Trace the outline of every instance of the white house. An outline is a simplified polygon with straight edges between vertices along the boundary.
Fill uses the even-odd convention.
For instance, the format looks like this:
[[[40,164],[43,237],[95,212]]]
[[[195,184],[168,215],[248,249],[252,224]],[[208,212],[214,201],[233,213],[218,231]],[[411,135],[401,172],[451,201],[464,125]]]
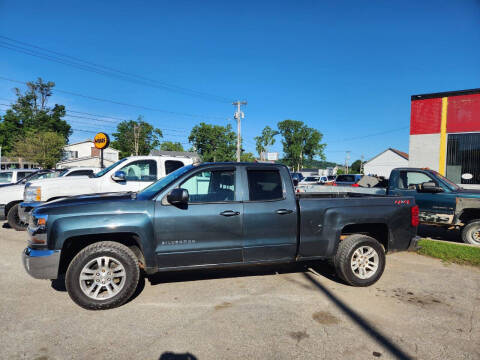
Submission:
[[[96,167],[100,168],[100,150],[95,147],[92,140],[86,140],[84,141],[67,145],[64,148],[62,160],[55,166],[58,168],[65,168],[81,166]],[[114,163],[119,160],[119,151],[110,147],[105,149],[104,150],[104,166],[106,167]]]
[[[373,175],[382,176],[386,178],[390,177],[390,173],[394,168],[401,167],[407,167],[408,165],[409,155],[406,153],[392,148],[388,148],[388,149],[377,155],[371,159],[364,163],[363,169],[364,169],[363,173],[367,175]]]

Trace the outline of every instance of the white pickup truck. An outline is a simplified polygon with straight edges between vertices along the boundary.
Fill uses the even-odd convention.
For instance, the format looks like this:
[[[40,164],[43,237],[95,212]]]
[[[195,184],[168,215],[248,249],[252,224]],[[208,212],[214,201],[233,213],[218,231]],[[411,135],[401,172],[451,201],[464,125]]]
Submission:
[[[48,201],[64,197],[87,194],[93,194],[111,192],[139,191],[173,171],[185,165],[192,164],[194,159],[187,157],[155,156],[132,156],[120,160],[90,177],[62,177],[28,182],[18,203],[24,202],[18,207],[18,214],[15,220],[12,216],[12,225],[8,217],[9,224],[17,230],[25,230],[27,226],[28,214],[32,209]]]

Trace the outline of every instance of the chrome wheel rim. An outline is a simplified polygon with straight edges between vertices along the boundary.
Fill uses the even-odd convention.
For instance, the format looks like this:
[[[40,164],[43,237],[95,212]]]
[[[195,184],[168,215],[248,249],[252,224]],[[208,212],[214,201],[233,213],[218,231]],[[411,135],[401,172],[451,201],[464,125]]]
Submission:
[[[351,268],[354,275],[361,279],[366,279],[370,278],[375,275],[378,269],[379,263],[379,258],[378,254],[375,249],[369,246],[362,246],[357,249],[354,252],[351,259]]]
[[[472,231],[471,235],[471,239],[472,239],[474,243],[479,244],[480,244],[480,228],[477,227],[477,228]]]
[[[91,299],[100,300],[105,300],[114,297],[123,289],[126,279],[126,272],[124,267],[119,260],[110,257],[102,256],[89,261],[83,268],[80,274],[79,281],[82,292]]]

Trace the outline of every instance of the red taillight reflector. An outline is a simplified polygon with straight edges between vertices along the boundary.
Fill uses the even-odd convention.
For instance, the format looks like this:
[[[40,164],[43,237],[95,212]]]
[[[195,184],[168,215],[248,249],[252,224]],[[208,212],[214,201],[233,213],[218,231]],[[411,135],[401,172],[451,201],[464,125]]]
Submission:
[[[359,185],[357,184],[352,184],[352,187],[359,187]]]
[[[411,224],[413,227],[417,227],[419,224],[419,207],[416,205],[411,208]]]

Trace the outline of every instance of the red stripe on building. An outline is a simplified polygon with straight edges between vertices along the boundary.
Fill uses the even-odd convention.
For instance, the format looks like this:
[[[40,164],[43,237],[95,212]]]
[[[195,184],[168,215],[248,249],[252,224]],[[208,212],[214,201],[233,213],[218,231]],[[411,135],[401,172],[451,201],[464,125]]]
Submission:
[[[472,95],[452,96],[448,97],[447,124],[447,133],[466,132],[480,132],[480,94],[470,94]]]
[[[410,133],[411,135],[424,134],[431,134],[440,133],[441,122],[442,100],[441,98],[431,98],[433,99],[416,100],[411,102],[411,118]]]

